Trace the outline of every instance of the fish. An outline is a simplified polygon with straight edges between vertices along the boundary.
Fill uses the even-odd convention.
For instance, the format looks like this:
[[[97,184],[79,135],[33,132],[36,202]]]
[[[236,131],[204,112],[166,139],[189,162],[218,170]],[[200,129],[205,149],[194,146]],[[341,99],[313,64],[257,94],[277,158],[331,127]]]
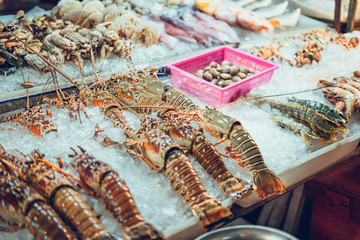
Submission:
[[[274,28],[274,24],[263,17],[250,10],[242,9],[243,10],[239,10],[236,12],[237,20],[238,24],[247,29],[252,30],[258,31],[259,30],[270,30]]]
[[[167,34],[175,37],[182,41],[189,43],[197,43],[196,39],[195,39],[186,32],[179,28],[169,23],[165,22],[164,23],[165,30]]]
[[[230,1],[212,0],[196,0],[196,8],[209,15],[213,16],[217,19],[223,20],[231,25],[235,25],[237,24],[236,17],[236,11],[243,8],[242,7],[243,5],[241,1],[239,2]]]
[[[235,8],[228,4],[224,3],[217,8],[215,14],[214,12],[214,17],[218,19],[222,20],[230,24],[231,25],[236,25],[237,23],[237,19],[236,14],[237,8]]]
[[[275,4],[269,7],[264,8],[260,8],[254,11],[254,12],[263,17],[267,19],[272,18],[276,16],[278,16],[284,13],[287,9],[288,5],[288,1],[284,1],[284,2],[277,4]]]
[[[298,23],[301,13],[301,9],[299,8],[296,9],[288,12],[282,15],[276,17],[275,19],[279,20],[280,26],[289,27],[294,27]]]
[[[164,22],[157,18],[153,16],[151,18],[150,16],[148,21],[151,21],[155,23],[159,32],[159,42],[165,43],[163,44],[170,49],[170,50],[174,48],[177,43],[178,43],[179,39],[173,36],[169,35],[166,31]]]
[[[199,19],[203,20],[203,21],[207,22],[208,26],[214,29],[218,34],[222,35],[226,35],[226,36],[228,39],[228,43],[236,43],[240,42],[240,41],[239,37],[235,31],[227,22],[220,20],[215,19],[213,16],[211,16],[199,11],[195,11],[195,16]]]
[[[252,10],[252,11],[259,8],[262,8],[270,6],[272,4],[272,0],[258,0],[260,1],[253,2],[243,7],[248,10]]]
[[[208,47],[209,46],[211,45],[209,40],[208,36],[195,30],[194,28],[186,24],[183,19],[177,18],[173,18],[163,15],[159,17],[161,18],[160,19],[177,27],[178,28],[182,29],[184,31],[193,38],[200,43]]]
[[[229,41],[228,40],[227,36],[222,36],[217,33],[214,29],[210,28],[208,24],[204,21],[199,19],[194,15],[194,11],[189,9],[188,9],[184,11],[182,16],[181,17],[187,25],[192,25],[195,30],[207,36],[211,39],[211,38],[217,40],[220,44],[224,44]]]
[[[195,4],[196,8],[209,15],[214,15],[216,11],[219,6],[219,0],[215,0],[211,1],[207,0],[196,0]]]
[[[212,15],[216,18],[224,21],[231,25],[239,24],[243,28],[256,31],[261,30],[270,30],[280,25],[276,19],[269,21],[255,12],[243,8],[243,6],[237,2],[230,1],[208,0],[196,0],[196,7],[203,12],[207,14]]]

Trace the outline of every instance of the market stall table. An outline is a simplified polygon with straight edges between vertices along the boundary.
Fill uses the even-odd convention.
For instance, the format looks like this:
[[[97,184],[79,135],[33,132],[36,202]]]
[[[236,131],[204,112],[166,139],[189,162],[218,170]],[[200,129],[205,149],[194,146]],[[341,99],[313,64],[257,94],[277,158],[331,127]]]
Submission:
[[[17,149],[27,154],[34,148],[38,148],[46,154],[47,158],[54,159],[60,156],[65,159],[67,171],[73,172],[69,166],[69,160],[66,156],[69,152],[69,148],[80,145],[103,160],[107,160],[126,180],[140,209],[148,219],[163,231],[168,239],[192,239],[205,231],[191,213],[180,197],[171,189],[167,180],[164,176],[147,168],[144,163],[130,157],[125,151],[112,148],[103,149],[93,138],[94,128],[97,123],[106,128],[106,132],[120,142],[124,141],[124,136],[121,130],[114,128],[109,121],[104,120],[99,111],[93,108],[87,110],[87,115],[80,113],[82,122],[69,120],[66,111],[53,108],[55,120],[59,125],[58,134],[52,133],[41,139],[29,135],[27,131],[9,123],[2,124],[1,137],[1,143],[5,149]],[[270,111],[267,107],[259,107],[247,101],[239,101],[238,103],[220,108],[219,110],[239,120],[254,138],[264,156],[265,161],[280,177],[284,182],[288,191],[354,154],[357,150],[360,137],[357,133],[360,126],[358,122],[359,116],[355,113],[349,123],[349,132],[330,144],[315,141],[312,146],[307,145],[301,137],[278,127],[269,119]],[[299,68],[292,67],[287,63],[282,63],[270,82],[255,89],[251,93],[264,95],[277,94],[289,94],[303,90],[313,89],[318,78],[347,75],[360,68],[352,64],[360,61],[359,47],[346,51],[340,46],[328,46],[324,51],[323,58],[321,62]],[[239,200],[235,201],[225,196],[211,179],[202,170],[198,164],[194,163],[202,181],[211,194],[220,199],[226,207],[232,207],[235,218],[242,216],[251,210],[266,203],[277,196],[263,200],[258,197],[255,191]],[[153,52],[164,46],[154,46],[146,49],[139,48],[134,60],[139,69],[149,66],[162,66],[178,58],[183,58],[185,54],[178,49],[173,58],[159,61]],[[10,110],[20,109],[25,106],[24,90],[18,89],[11,93],[3,92],[0,101],[2,116],[7,116]],[[236,175],[251,182],[251,177],[246,169],[241,168],[231,159],[224,158],[225,165]],[[249,42],[244,41],[240,44],[240,48],[275,40],[253,34]],[[296,96],[326,102],[322,94],[314,90]],[[120,62],[116,59],[112,59],[111,65],[113,69],[104,74],[104,79],[118,70],[124,69],[124,61]],[[103,221],[110,230],[120,235],[122,233],[106,212]],[[40,86],[30,89],[32,103],[36,102],[44,86]],[[87,198],[97,212],[103,214],[104,210],[94,198]],[[1,234],[0,237],[15,236],[20,239],[29,238],[29,234],[23,232],[13,235]],[[136,129],[140,127],[137,118],[128,114],[127,116]],[[91,65],[87,62],[88,83],[93,81]],[[194,46],[185,48],[189,52],[196,50],[204,51],[204,47]],[[280,39],[287,35],[296,34],[285,31],[274,36]],[[288,40],[288,45],[293,46],[300,45],[298,40]],[[62,81],[61,88],[71,88],[71,85]],[[224,152],[225,143],[216,147],[220,152]],[[193,98],[193,100],[202,107],[207,105]],[[169,82],[171,78],[159,78],[163,81]],[[169,52],[159,54],[160,58],[166,56]],[[73,69],[69,68],[67,73],[74,73]],[[208,136],[212,142],[216,142],[215,138]],[[30,77],[35,73],[29,70]],[[54,94],[50,87],[49,94]],[[312,24],[308,29],[315,28]],[[299,26],[300,31],[306,31]]]

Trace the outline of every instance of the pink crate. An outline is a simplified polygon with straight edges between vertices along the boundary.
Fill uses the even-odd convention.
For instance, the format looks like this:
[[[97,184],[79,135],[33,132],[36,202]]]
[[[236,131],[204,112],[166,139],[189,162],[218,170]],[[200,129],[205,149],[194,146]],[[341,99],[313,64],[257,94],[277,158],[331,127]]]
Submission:
[[[274,71],[278,66],[270,62],[264,60],[256,56],[226,46],[222,46],[210,50],[204,53],[167,65],[167,67],[171,70],[172,80],[175,88],[182,90],[187,93],[196,97],[201,100],[206,102],[214,106],[225,104],[236,100],[240,96],[249,92],[253,88],[262,83],[269,82]],[[255,69],[255,74],[240,81],[223,88],[206,81],[193,75],[198,69],[203,69],[213,61],[220,63],[225,60],[228,60],[236,66],[243,66]]]

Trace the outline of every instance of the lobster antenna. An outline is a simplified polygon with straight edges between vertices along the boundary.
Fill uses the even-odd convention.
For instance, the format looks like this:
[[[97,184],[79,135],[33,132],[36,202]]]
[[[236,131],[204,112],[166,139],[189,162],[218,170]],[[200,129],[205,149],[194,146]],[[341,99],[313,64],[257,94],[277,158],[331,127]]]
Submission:
[[[87,151],[80,146],[78,144],[77,146],[81,151],[84,155],[86,152]]]
[[[76,151],[75,152],[74,148],[70,147],[70,149],[75,153],[73,154],[78,155]]]
[[[76,58],[78,63],[79,71],[80,69],[81,78],[84,84],[85,86],[86,84],[86,83],[84,79],[83,70],[83,64],[81,64],[80,58],[80,54],[78,53],[74,53],[76,54]]]
[[[47,80],[44,86],[43,87],[43,88],[40,95],[39,96],[38,100],[36,104],[37,107],[39,105],[44,92],[46,91],[47,87],[47,85],[49,81],[52,77],[50,76]]]
[[[20,170],[16,168],[13,164],[2,158],[1,157],[0,161],[5,165],[17,173],[21,179],[25,181],[26,179],[26,177],[22,174]]]
[[[249,101],[266,98],[274,97],[285,96],[294,95],[302,93],[314,91],[323,89],[333,85],[328,85],[330,86],[324,86],[311,89],[307,89],[299,91],[286,93],[269,95],[262,96],[258,96],[245,99],[239,99],[233,102],[216,107],[215,108],[215,109],[219,109],[226,106],[230,106],[237,103]],[[334,85],[335,87],[335,84]]]
[[[136,77],[135,74],[137,72],[136,69],[134,62],[132,60],[131,55],[131,51],[128,55],[127,52],[125,58],[127,61],[127,67],[129,68],[130,74]],[[131,40],[135,32],[135,27],[137,23],[139,18],[136,18],[136,19],[133,25],[133,29],[130,35],[129,39]],[[131,21],[128,17],[128,22],[132,22]],[[131,42],[128,43],[131,45]],[[130,66],[129,64],[130,62]]]
[[[20,71],[23,79],[23,83],[21,84],[24,89],[25,89],[26,95],[26,105],[25,109],[28,110],[30,109],[30,104],[29,93],[28,89],[33,87],[36,85],[33,85],[31,81],[25,81],[25,78],[24,73],[22,68],[20,68]]]
[[[65,95],[64,94],[60,88],[58,83],[56,73],[54,69],[52,69],[50,70],[52,77],[55,88],[55,92],[56,91],[58,97],[62,99],[65,99]]]

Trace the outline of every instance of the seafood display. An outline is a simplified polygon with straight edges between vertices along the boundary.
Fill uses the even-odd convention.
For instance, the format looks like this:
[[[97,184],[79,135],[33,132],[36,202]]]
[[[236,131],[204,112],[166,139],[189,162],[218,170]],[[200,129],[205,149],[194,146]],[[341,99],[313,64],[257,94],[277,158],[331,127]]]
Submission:
[[[198,176],[189,159],[184,153],[180,146],[176,144],[172,138],[153,126],[146,124],[141,129],[137,131],[127,126],[122,120],[122,114],[119,110],[120,105],[117,105],[114,99],[112,104],[101,104],[102,110],[107,118],[111,119],[114,125],[122,127],[127,137],[124,142],[125,147],[130,154],[140,159],[152,169],[159,171],[164,171],[167,176],[173,189],[177,191],[183,198],[184,202],[189,205],[193,214],[201,223],[204,228],[210,229],[232,217],[232,213],[218,200],[212,197],[206,190]],[[123,88],[116,90],[115,98],[122,102],[124,101],[122,92]],[[241,190],[245,192],[245,188],[242,182],[234,178],[233,180],[238,182],[241,189],[237,194],[239,198],[242,193]],[[133,91],[129,91],[127,103],[135,103],[134,99],[131,99]],[[238,191],[238,188],[233,191]]]
[[[122,58],[128,57],[128,53],[134,45],[151,46],[160,42],[165,44],[169,49],[173,49],[177,44],[179,40],[192,44],[200,43],[206,47],[223,44],[238,44],[240,39],[237,33],[231,25],[232,22],[226,19],[229,3],[220,3],[226,10],[219,9],[219,13],[213,16],[205,13],[203,6],[214,3],[199,2],[180,7],[172,3],[166,3],[159,1],[157,6],[163,11],[160,12],[148,4],[137,1],[105,1],[93,0],[89,1],[67,0],[62,0],[46,15],[35,17],[29,17],[21,10],[16,14],[17,20],[1,25],[0,58],[0,68],[3,75],[14,73],[19,68],[25,65],[29,65],[43,72],[51,71],[48,66],[34,51],[51,60],[52,63],[62,65],[68,61],[77,65],[82,69],[84,60],[89,58],[89,50],[90,46],[89,35],[92,39],[92,46],[96,51],[96,55],[101,59],[116,55]],[[287,10],[287,1],[268,7],[272,2],[267,1],[260,3],[251,1],[246,3],[239,3],[239,7],[245,7],[234,11],[234,16],[241,25],[249,29],[271,28],[275,25],[289,26],[289,22],[284,15],[278,15],[283,13]],[[267,12],[273,12],[279,8],[277,18],[266,19],[261,15],[268,16]],[[289,12],[291,19],[298,19],[301,11],[296,11],[297,16]],[[255,13],[248,9],[256,9]]]
[[[218,86],[222,87],[226,87],[247,77],[255,74],[255,70],[251,68],[234,66],[230,61],[224,61],[220,64],[211,61],[210,65],[205,67],[204,70],[200,69],[193,74],[198,77],[206,80]]]
[[[1,192],[0,196],[2,204],[0,214],[0,219],[9,225],[10,228],[6,231],[15,231],[20,228],[24,227],[37,239],[75,239],[75,238],[69,228],[55,211],[36,190],[25,182],[18,178],[18,176],[13,175],[8,172],[5,164],[1,163],[0,168],[0,186]],[[6,153],[2,146],[0,146],[1,158],[6,158]]]
[[[355,71],[352,77],[336,77],[332,80],[320,79],[318,84],[322,87],[322,90],[326,99],[334,105],[335,105],[335,108],[342,112],[345,116],[346,122],[347,122],[355,111],[359,108],[360,92],[360,83],[357,72]]]
[[[66,61],[70,61],[75,63],[82,69],[84,59],[90,58],[89,53],[90,47],[96,50],[96,55],[100,58],[105,58],[110,56],[110,54],[117,54],[121,57],[126,57],[131,48],[130,40],[126,40],[121,36],[112,30],[107,28],[109,24],[99,24],[93,29],[83,28],[68,21],[45,15],[46,16],[33,18],[32,21],[25,21],[18,24],[11,24],[3,25],[1,29],[3,33],[8,33],[8,39],[3,46],[9,54],[17,57],[19,63],[15,65],[13,58],[5,57],[5,60],[15,67],[23,66],[25,62],[29,65],[34,67],[42,72],[47,72],[51,70],[44,60],[32,51],[36,51],[56,65],[58,64],[62,65]],[[32,36],[25,39],[18,34],[17,29],[26,36]],[[89,35],[91,38],[92,46],[90,46],[90,42]]]
[[[239,49],[244,37],[238,31],[257,35],[255,31],[279,29],[296,26],[301,10],[289,8],[287,1],[256,0],[224,1],[136,1],[62,0],[47,14],[30,18],[19,10],[14,21],[0,25],[0,74],[5,76],[22,74],[28,64],[33,71],[41,72],[43,83],[36,82],[34,77],[23,76],[21,86],[27,97],[26,109],[2,114],[0,120],[0,198],[2,202],[0,217],[5,238],[23,231],[27,237],[13,237],[17,239],[39,238],[64,239],[162,239],[172,238],[173,226],[187,226],[194,223],[203,231],[215,229],[232,220],[231,204],[261,201],[284,193],[293,183],[283,174],[303,156],[352,135],[358,129],[356,112],[360,102],[360,74],[358,66],[349,66],[353,57],[357,63],[358,36],[349,37],[329,31],[314,31],[286,38],[267,47],[257,46],[250,50],[257,56],[279,63],[280,67],[268,84],[253,88],[252,93],[230,104],[214,108],[177,90],[169,83],[170,77],[157,76],[158,69],[149,67],[152,59],[162,58],[165,54],[156,52],[162,47],[167,50],[188,47],[187,52],[216,45],[230,44]],[[203,69],[196,68],[192,73],[220,87],[225,87],[257,73],[259,68],[252,63],[246,68],[227,61],[216,59]],[[337,69],[327,71],[324,61],[331,62],[329,46],[334,46],[345,53],[339,57],[341,71]],[[297,49],[291,57],[284,49],[288,40],[297,41]],[[111,75],[104,77],[100,65],[110,65]],[[57,81],[63,77],[72,88],[64,88]],[[74,71],[63,71],[63,66],[72,63]],[[90,81],[82,70],[92,68]],[[135,49],[141,57],[134,61],[133,54]],[[51,82],[55,90],[48,94]],[[168,73],[166,68],[161,68],[163,75]],[[304,94],[292,98],[288,96],[293,94]],[[345,72],[353,72],[353,76],[347,76]],[[38,86],[45,85],[40,93]]]
[[[67,20],[83,28],[91,29],[100,26],[106,25],[107,30],[115,31],[111,34],[118,34],[121,38],[130,39],[137,43],[141,43],[145,45],[151,45],[157,42],[158,38],[158,31],[153,23],[142,18],[133,11],[127,11],[132,8],[129,3],[125,1],[119,1],[119,4],[113,3],[112,4],[98,0],[81,2],[76,0],[64,0],[59,2],[57,6],[52,9],[52,15],[60,19]]]
[[[205,127],[210,128],[210,133],[223,139],[223,140],[228,139],[230,142],[230,146],[226,147],[231,157],[238,161],[240,166],[244,166],[249,169],[259,197],[264,198],[277,194],[282,194],[285,190],[285,186],[281,179],[272,171],[267,166],[257,145],[254,140],[239,121],[214,109],[206,108],[202,114],[202,121],[206,122]]]
[[[128,138],[124,143],[127,147],[129,153],[141,159],[152,168],[158,171],[165,170],[165,173],[169,179],[171,185],[179,194],[183,196],[184,202],[189,205],[194,216],[200,221],[202,226],[210,229],[232,217],[231,211],[224,206],[223,206],[221,202],[213,197],[207,192],[191,163],[189,158],[186,156],[178,145],[174,143],[172,139],[159,130],[155,129],[151,129],[144,134],[137,133],[137,137]],[[140,133],[143,131],[141,128]]]
[[[146,222],[140,213],[136,206],[129,190],[125,182],[119,177],[118,173],[105,163],[95,159],[94,157],[89,155],[85,150],[79,147],[81,151],[79,155],[74,149],[74,160],[71,164],[76,170],[79,173],[82,180],[98,196],[103,199],[107,209],[112,213],[114,218],[120,223],[124,230],[125,238],[128,239],[156,239],[158,240],[166,238],[151,224]]]
[[[155,123],[156,126],[162,129],[178,143],[182,147],[188,152],[194,155],[195,161],[199,162],[208,175],[215,179],[222,191],[234,199],[240,199],[252,188],[249,183],[242,179],[234,176],[226,167],[221,158],[220,154],[209,140],[206,139],[204,133],[194,128],[183,120],[179,125],[179,120],[175,121],[168,119],[165,124],[161,124],[161,122]]]
[[[210,0],[212,1],[204,0],[196,0],[196,7],[207,14],[212,15],[216,18],[227,22],[232,25],[239,24],[243,28],[254,31],[265,30],[271,30],[279,26],[289,27],[294,26],[297,24],[300,14],[300,9],[297,9],[291,12],[286,13],[289,16],[285,16],[285,13],[287,11],[288,1],[284,1],[280,3],[269,6],[271,1],[256,2],[259,4],[243,1],[228,1]]]
[[[48,66],[34,51],[51,60],[52,63],[62,65],[66,60],[75,63],[82,69],[84,59],[88,59],[90,46],[89,36],[91,36],[92,46],[99,58],[109,58],[113,53],[121,58],[126,58],[133,45],[140,44],[146,47],[162,42],[171,49],[179,40],[191,43],[198,43],[208,46],[212,44],[239,43],[239,38],[235,31],[225,22],[217,20],[212,17],[189,8],[178,17],[149,14],[149,16],[140,16],[138,7],[132,5],[127,1],[118,1],[110,2],[94,0],[92,1],[62,0],[52,9],[50,14],[39,17],[30,18],[25,16],[22,10],[17,13],[17,20],[6,24],[1,24],[1,29],[0,53],[2,74],[10,74],[26,64],[34,67],[43,73],[51,70]]]
[[[255,142],[247,131],[243,127],[239,121],[218,111],[215,109],[207,107],[205,109],[201,109],[193,103],[191,99],[186,96],[175,89],[160,82],[155,85],[154,81],[146,80],[150,82],[145,83],[144,91],[154,96],[152,97],[162,96],[162,99],[168,104],[175,107],[183,109],[189,109],[195,113],[191,114],[186,113],[184,116],[189,115],[191,120],[196,120],[212,135],[221,139],[217,144],[226,140],[230,140],[230,146],[226,147],[231,157],[238,161],[239,165],[247,167],[252,175],[254,184],[259,197],[264,198],[271,196],[275,194],[279,194],[285,191],[285,186],[281,180],[268,168],[263,159],[259,149]]]
[[[325,46],[331,44],[338,44],[344,46],[344,48],[348,50],[357,47],[359,42],[359,38],[355,37],[347,38],[343,34],[331,31],[326,31],[312,30],[311,32],[289,37],[288,39],[300,39],[304,41],[304,46],[299,50],[292,55],[294,56],[288,56],[281,54],[282,48],[285,48],[286,42],[282,41],[276,44],[276,48],[273,43],[269,43],[269,47],[263,46],[257,46],[252,49],[251,53],[267,60],[282,61],[289,62],[292,66],[301,67],[305,65],[311,65],[315,62],[320,62],[322,55],[321,53],[324,47]]]
[[[41,106],[37,106],[22,112],[13,114],[8,117],[4,120],[1,122],[13,122],[20,126],[27,128],[31,133],[37,136],[41,136],[48,133],[52,131],[57,131],[57,125],[51,121],[51,118],[52,114],[51,110],[47,108],[44,112]]]
[[[286,118],[281,118],[273,116],[275,122],[280,126],[289,129],[295,133],[300,133],[304,140],[309,144],[309,138],[318,139],[322,141],[327,142],[336,137],[337,130],[344,131],[348,128],[344,125],[348,120],[348,116],[337,110],[319,102],[308,100],[297,99],[295,98],[288,99],[288,102],[283,102],[270,99],[260,98],[256,98],[256,103],[259,104],[267,103],[272,109],[276,109],[286,117],[290,118],[291,120],[286,120]],[[295,123],[291,121],[295,120]]]
[[[223,192],[235,199],[240,199],[248,191],[252,189],[247,182],[239,178],[234,177],[226,168],[219,154],[213,145],[207,140],[202,132],[197,130],[185,122],[178,119],[176,120],[172,118],[172,114],[178,114],[175,109],[167,108],[165,102],[155,97],[148,97],[139,92],[135,89],[130,90],[127,86],[115,91],[116,98],[121,102],[127,106],[135,106],[134,110],[140,113],[144,112],[149,113],[156,112],[159,117],[163,118],[167,122],[164,124],[156,120],[142,119],[142,124],[144,128],[151,128],[160,129],[172,138],[174,142],[175,142],[187,152],[194,155],[195,159],[202,166],[206,173],[216,180]],[[105,115],[112,120],[112,121],[117,127],[125,124],[119,110],[115,111],[115,104],[111,104],[105,111]],[[158,170],[162,164],[149,163],[149,160],[144,159],[142,160],[152,168]],[[129,131],[128,135],[133,137],[135,134],[133,130],[129,130],[127,126],[122,127]],[[132,99],[126,97],[127,93],[131,93]],[[145,106],[143,107],[135,107],[137,106]]]
[[[15,167],[17,172],[22,176],[24,181],[26,181],[38,191],[50,203],[53,208],[71,227],[77,234],[80,239],[118,239],[114,235],[108,232],[100,223],[88,205],[78,192],[76,191],[74,186],[64,173],[57,170],[49,163],[44,159],[44,155],[35,150],[30,155],[30,161],[18,158],[4,151],[2,153],[0,160],[2,164]]]
[[[220,22],[214,19],[210,16],[204,16],[204,14],[198,11],[188,9],[183,11],[181,15],[174,17],[166,15],[162,15],[157,19],[153,17],[153,19],[158,22],[161,21],[164,23],[165,30],[167,34],[177,37],[181,40],[192,43],[194,40],[199,43],[208,47],[214,44],[238,43],[240,40],[236,33],[226,22]]]

